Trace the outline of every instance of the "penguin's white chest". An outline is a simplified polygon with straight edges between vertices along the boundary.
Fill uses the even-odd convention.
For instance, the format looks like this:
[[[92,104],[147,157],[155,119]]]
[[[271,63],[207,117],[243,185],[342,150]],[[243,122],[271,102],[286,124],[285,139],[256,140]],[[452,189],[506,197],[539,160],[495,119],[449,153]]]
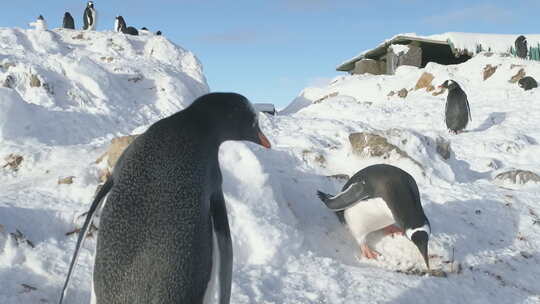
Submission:
[[[344,216],[348,226],[353,235],[359,243],[365,243],[365,237],[371,232],[381,229],[394,223],[395,221],[392,214],[385,201],[380,198],[375,198],[360,202],[344,211]]]

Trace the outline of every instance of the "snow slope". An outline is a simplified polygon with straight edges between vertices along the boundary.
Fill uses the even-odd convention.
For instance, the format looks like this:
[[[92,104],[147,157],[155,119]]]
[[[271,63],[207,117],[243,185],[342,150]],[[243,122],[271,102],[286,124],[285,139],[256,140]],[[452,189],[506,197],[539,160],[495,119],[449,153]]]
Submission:
[[[523,65],[528,74],[540,80],[540,63],[511,58],[478,56],[459,66],[428,65],[425,69],[435,76],[434,85],[451,77],[460,83],[469,96],[473,120],[466,133],[451,136],[447,133],[443,118],[445,95],[433,96],[424,90],[411,91],[406,99],[387,97],[388,91],[413,88],[424,70],[400,66],[394,76],[340,76],[326,87],[305,89],[284,114],[276,116],[260,115],[261,126],[274,145],[271,151],[249,143],[227,142],[219,151],[235,251],[232,303],[540,303],[540,289],[537,278],[540,268],[540,227],[539,184],[500,186],[492,181],[495,175],[510,168],[519,168],[539,173],[540,107],[538,90],[524,91],[507,80],[520,69],[512,64]],[[18,171],[0,169],[0,287],[0,303],[56,302],[75,243],[75,236],[64,235],[82,223],[80,216],[88,207],[98,183],[97,176],[100,166],[93,163],[105,150],[112,135],[129,134],[136,126],[140,132],[152,122],[181,108],[206,89],[204,78],[193,59],[191,68],[157,64],[145,51],[139,60],[131,61],[115,53],[123,69],[138,68],[146,80],[153,66],[162,69],[159,79],[169,77],[166,95],[143,95],[137,83],[124,83],[99,60],[95,60],[111,86],[104,87],[102,81],[80,80],[79,91],[95,96],[78,105],[62,106],[70,100],[59,93],[53,97],[21,87],[1,90],[0,121],[0,157],[14,152],[25,156]],[[381,162],[393,164],[407,170],[417,181],[433,232],[430,247],[432,267],[446,271],[447,278],[406,274],[411,268],[424,269],[422,259],[416,248],[402,236],[385,237],[375,232],[369,243],[383,255],[376,261],[357,260],[358,246],[347,231],[316,197],[315,190],[337,193],[345,181],[327,176],[338,174],[352,174],[368,165]],[[380,132],[415,161],[393,155],[386,159],[354,156],[347,137],[351,132]],[[88,239],[67,297],[73,303],[88,303],[95,239]],[[106,41],[100,47],[89,41],[79,41],[73,52],[109,52],[107,38],[134,46],[133,54],[144,51],[154,38],[128,38],[114,33],[92,33],[94,40]],[[33,31],[0,30],[1,42],[13,36],[26,38],[30,43],[18,50],[2,50],[4,59],[19,52],[38,57],[36,50],[28,47],[39,42]],[[65,49],[74,33],[49,32],[57,41],[43,58],[55,58],[55,50]],[[434,143],[438,137],[451,141],[452,156],[446,162],[435,152]],[[65,125],[62,117],[46,116],[55,111],[85,113],[76,124]],[[140,96],[140,108],[133,109],[120,98],[110,97],[121,84],[121,96]],[[153,53],[170,57],[176,48],[162,39]],[[500,65],[492,77],[483,82],[482,69],[487,64]],[[28,62],[44,77],[50,74],[38,60]],[[57,185],[58,177],[75,176],[73,185]],[[100,77],[95,66],[75,77]],[[21,119],[34,123],[37,129],[20,130]],[[35,247],[22,240],[17,244],[14,235],[19,230]],[[69,81],[58,79],[57,88],[68,86]],[[178,59],[193,56],[178,49]],[[66,64],[60,55],[53,66]],[[115,126],[114,119],[122,113],[122,120]]]

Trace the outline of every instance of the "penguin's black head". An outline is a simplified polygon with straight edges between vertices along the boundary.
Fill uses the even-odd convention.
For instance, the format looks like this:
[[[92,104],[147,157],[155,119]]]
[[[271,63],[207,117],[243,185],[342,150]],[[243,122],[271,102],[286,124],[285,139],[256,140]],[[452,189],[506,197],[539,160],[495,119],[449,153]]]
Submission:
[[[268,148],[272,147],[269,141],[260,129],[258,122],[258,116],[248,99],[239,94],[233,93],[211,93],[200,97],[194,101],[191,107],[201,119],[207,120],[212,125],[214,130],[216,130],[219,140],[223,141],[230,140],[245,140],[253,142]]]
[[[459,84],[453,80],[446,80],[444,83],[439,86],[439,88],[447,88],[445,89],[451,90],[459,87]]]
[[[38,18],[38,20],[44,20],[44,17],[41,15],[39,15]]]
[[[92,8],[94,8],[94,4],[93,1],[88,1],[87,3],[87,7]]]
[[[156,33],[156,35],[161,36],[162,34],[162,33],[159,29]]]
[[[142,27],[141,30],[147,31],[149,30],[145,27]]]
[[[407,236],[416,246],[419,250],[425,262],[428,269],[430,269],[429,263],[428,248],[428,244],[430,232],[429,224],[428,226],[427,224],[422,227],[406,231]]]
[[[71,16],[69,12],[65,12],[65,16],[64,14],[65,17],[70,17]]]
[[[516,40],[516,42],[523,43],[521,42],[526,42],[526,37],[522,35],[520,35]]]

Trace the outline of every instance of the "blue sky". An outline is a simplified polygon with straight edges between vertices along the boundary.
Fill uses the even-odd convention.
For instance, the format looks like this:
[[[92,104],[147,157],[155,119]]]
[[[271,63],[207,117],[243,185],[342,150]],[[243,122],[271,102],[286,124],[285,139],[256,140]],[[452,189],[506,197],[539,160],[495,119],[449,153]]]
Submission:
[[[212,91],[233,91],[243,94],[255,102],[271,102],[282,107],[289,103],[304,87],[322,83],[342,73],[334,70],[338,64],[398,33],[413,32],[420,34],[431,34],[452,31],[517,34],[540,32],[539,14],[540,2],[536,0],[508,1],[467,1],[389,0],[385,1],[313,0],[236,0],[232,1],[176,0],[155,0],[151,1],[135,0],[94,0],[99,15],[98,30],[112,30],[115,15],[122,14],[129,25],[163,31],[164,35],[178,44],[194,52],[202,62],[207,79]],[[81,26],[85,1],[64,0],[42,1],[19,0],[15,1],[3,1],[0,13],[0,27],[26,27],[38,14],[43,14],[50,28],[60,26],[64,11],[69,10],[75,18],[77,28]]]

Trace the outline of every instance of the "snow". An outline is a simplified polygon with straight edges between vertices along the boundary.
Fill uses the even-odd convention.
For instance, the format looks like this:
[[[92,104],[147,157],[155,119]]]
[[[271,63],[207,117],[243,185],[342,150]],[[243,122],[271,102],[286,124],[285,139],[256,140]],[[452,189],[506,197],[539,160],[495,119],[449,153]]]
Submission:
[[[394,44],[391,46],[391,50],[392,50],[394,54],[399,55],[405,54],[408,53],[409,49],[410,48],[406,45]]]
[[[527,74],[540,80],[540,63],[495,55],[488,57],[481,54],[461,65],[447,66],[429,63],[425,69],[403,66],[398,68],[395,75],[357,75],[336,77],[328,86],[304,89],[288,108],[275,116],[260,115],[261,128],[273,144],[271,151],[244,141],[223,143],[219,154],[235,254],[231,303],[540,303],[540,289],[537,282],[540,265],[540,184],[530,183],[506,188],[492,181],[497,174],[513,167],[540,173],[540,125],[540,90],[524,91],[507,80],[523,66]],[[191,53],[158,36],[133,37],[111,32],[83,32],[83,39],[72,38],[82,32],[66,30],[42,31],[0,28],[0,81],[12,74],[16,81],[14,89],[0,88],[0,159],[12,153],[24,156],[18,171],[0,167],[0,303],[57,302],[75,244],[75,236],[64,235],[82,224],[81,214],[88,209],[98,183],[97,175],[103,165],[95,163],[113,137],[141,132],[150,124],[187,106],[192,100],[208,91],[201,65]],[[376,261],[355,258],[360,249],[350,234],[316,196],[316,189],[337,194],[346,181],[326,176],[353,173],[374,163],[389,163],[404,169],[417,180],[426,214],[431,221],[432,237],[429,246],[432,268],[446,270],[448,278],[404,274],[409,268],[424,269],[423,260],[416,247],[403,236],[389,237],[374,232],[367,242],[383,255]],[[443,119],[445,95],[433,96],[424,90],[410,91],[407,98],[387,97],[388,91],[413,88],[423,71],[433,73],[435,86],[450,78],[458,82],[469,96],[473,120],[464,134],[448,135]],[[389,141],[408,154],[412,160],[394,154],[386,159],[354,156],[347,138],[352,132],[373,132],[385,135]],[[86,241],[66,299],[72,303],[89,303],[95,237]],[[436,153],[435,142],[439,137],[451,141],[451,159],[444,160]],[[32,73],[44,83],[52,84],[54,95],[42,87],[29,87]],[[483,82],[482,71],[487,63],[498,67],[495,75]],[[57,185],[58,178],[76,176],[72,185]],[[33,244],[14,237],[18,230]]]

